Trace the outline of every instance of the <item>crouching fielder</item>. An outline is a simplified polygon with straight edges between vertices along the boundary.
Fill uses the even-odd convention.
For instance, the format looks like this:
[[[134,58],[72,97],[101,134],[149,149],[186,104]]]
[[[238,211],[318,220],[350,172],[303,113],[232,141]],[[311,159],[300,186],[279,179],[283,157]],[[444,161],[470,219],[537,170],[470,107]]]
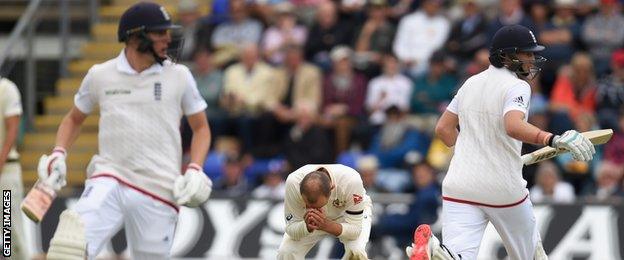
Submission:
[[[289,175],[286,182],[285,210],[286,230],[277,255],[279,260],[297,260],[304,259],[309,250],[320,240],[329,235],[337,237],[343,244],[345,248],[345,254],[342,259],[357,260],[367,259],[366,246],[369,239],[371,225],[372,203],[365,190],[359,173],[350,167],[338,164],[321,165],[317,164],[309,164],[298,169]]]
[[[98,154],[93,157],[87,169],[87,180],[81,197],[74,207],[63,212],[48,251],[47,259],[77,260],[94,259],[111,237],[124,227],[132,259],[169,259],[178,215],[178,207],[182,205],[196,207],[208,199],[212,184],[200,167],[207,153],[210,141],[210,133],[204,111],[206,104],[200,96],[189,70],[183,65],[172,63],[168,58],[167,49],[172,40],[170,30],[175,29],[163,7],[153,3],[141,2],[131,7],[122,15],[119,27],[119,40],[126,44],[117,58],[93,66],[86,75],[74,99],[75,105],[62,121],[57,133],[56,146],[52,154],[42,156],[38,169],[41,182],[54,183],[53,188],[57,190],[65,185],[66,168],[65,164],[66,150],[74,142],[85,119],[98,105],[100,110],[98,141]],[[185,114],[194,132],[191,147],[191,162],[182,176],[180,171],[182,154],[179,122]]]
[[[504,26],[495,34],[490,51],[491,66],[486,70],[468,79],[462,86],[441,117],[436,128],[436,133],[448,147],[455,146],[455,151],[443,183],[442,236],[444,247],[432,236],[429,226],[424,225],[417,228],[414,237],[414,245],[408,252],[412,259],[452,259],[473,260],[477,258],[479,246],[488,222],[492,223],[501,237],[510,259],[517,260],[546,259],[542,246],[525,181],[522,177],[523,163],[520,155],[522,142],[547,145],[559,149],[570,150],[575,160],[590,161],[595,151],[590,141],[573,129],[559,135],[548,133],[526,122],[531,92],[528,82],[541,70],[537,65],[542,58],[533,54],[544,49],[529,29],[519,25]]]

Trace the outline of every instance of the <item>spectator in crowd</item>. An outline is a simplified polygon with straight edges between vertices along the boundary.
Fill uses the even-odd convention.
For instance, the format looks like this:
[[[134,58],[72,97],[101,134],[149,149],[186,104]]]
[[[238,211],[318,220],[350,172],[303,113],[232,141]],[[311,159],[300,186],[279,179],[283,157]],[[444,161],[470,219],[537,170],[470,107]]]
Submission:
[[[490,66],[489,55],[489,50],[484,48],[477,50],[472,59],[465,67],[464,72],[462,76],[462,82],[471,76],[475,75],[485,70]]]
[[[622,188],[620,185],[624,173],[621,165],[618,165],[608,161],[603,161],[598,168],[597,173],[596,182],[593,192],[592,190],[590,194],[594,196],[589,199],[603,202],[608,201],[613,201],[619,196],[619,200],[622,200]]]
[[[393,54],[388,54],[383,57],[383,74],[371,80],[369,83],[366,96],[366,108],[369,114],[369,123],[377,127],[381,126],[385,121],[385,111],[391,106],[396,106],[405,111],[409,110],[409,104],[412,91],[412,83],[410,79],[400,73],[400,65],[398,59]]]
[[[306,59],[309,60],[318,65],[325,71],[329,70],[331,63],[330,52],[335,46],[342,45],[347,45],[351,43],[352,39],[352,27],[346,22],[339,20],[336,5],[333,1],[324,1],[319,4],[316,15],[316,20],[310,30],[305,48],[306,55]]]
[[[278,97],[277,103],[272,106],[272,111],[279,122],[286,124],[294,122],[296,119],[294,108],[299,104],[305,103],[312,106],[313,112],[317,113],[321,107],[322,95],[322,75],[320,70],[315,66],[309,63],[305,62],[302,47],[298,45],[289,45],[284,48],[285,59],[284,65],[279,68],[276,73],[275,93],[271,93]]]
[[[448,41],[445,48],[463,64],[470,61],[478,50],[485,48],[488,41],[487,34],[487,30],[488,22],[485,16],[481,12],[479,4],[477,0],[462,0],[463,13],[463,17],[453,25]]]
[[[530,18],[524,13],[520,0],[500,0],[499,3],[499,9],[498,14],[490,23],[488,27],[488,39],[492,39],[494,35],[498,30],[504,26],[508,25],[519,24],[531,29],[533,28]]]
[[[378,185],[376,180],[379,169],[379,164],[378,160],[375,156],[371,155],[363,155],[357,159],[356,164],[356,170],[360,173],[363,183],[364,187],[368,195],[386,192],[380,185]]]
[[[412,14],[406,16],[401,19],[393,47],[395,53],[408,70],[412,77],[421,76],[428,68],[428,62],[432,54],[437,50],[443,46],[447,39],[450,29],[450,21],[441,13],[440,9],[442,2],[441,0],[424,0],[419,10]]]
[[[545,86],[551,86],[555,79],[553,78],[557,73],[558,68],[567,63],[573,55],[578,43],[580,40],[580,24],[574,15],[576,0],[555,0],[555,11],[553,16],[548,23],[539,30],[536,35],[539,42],[543,44],[547,48],[539,54],[544,56],[547,60],[543,67],[542,75],[543,81]],[[549,94],[551,91],[550,87],[544,89],[545,94]]]
[[[547,202],[564,203],[571,203],[575,201],[575,197],[574,188],[568,183],[561,181],[559,175],[559,170],[553,162],[549,161],[544,161],[538,166],[536,178],[536,185],[531,188],[530,191],[531,201],[535,203]]]
[[[193,70],[193,75],[197,83],[197,87],[201,95],[208,105],[206,110],[207,118],[209,119],[211,131],[213,138],[224,134],[226,125],[225,121],[226,115],[225,111],[221,108],[220,104],[223,92],[223,73],[220,69],[215,67],[212,55],[206,48],[198,48],[193,56],[194,65]]]
[[[416,151],[422,154],[426,154],[429,144],[429,138],[425,135],[411,128],[407,120],[406,112],[396,106],[392,106],[386,110],[386,121],[382,126],[378,133],[374,136],[370,147],[369,152],[377,157],[381,168],[399,168],[403,167],[405,155],[411,151]]]
[[[624,49],[620,49],[612,54],[611,63],[611,68],[612,72],[611,75],[607,76],[599,83],[596,95],[597,115],[599,122],[601,128],[608,128],[617,129],[619,125],[617,125],[619,114],[624,106]]]
[[[550,129],[555,132],[562,132],[566,129],[577,129],[580,131],[588,131],[594,123],[596,83],[592,60],[587,54],[581,53],[576,53],[572,58],[570,66],[563,67],[555,83],[550,99],[552,112]]]
[[[392,51],[392,41],[394,37],[396,29],[394,25],[387,19],[387,5],[386,0],[371,0],[368,6],[368,18],[357,31],[355,46],[355,67],[364,72],[369,77],[378,74],[381,66],[383,55]]]
[[[421,131],[426,131],[431,132],[435,127],[439,114],[445,109],[446,105],[450,102],[453,97],[458,84],[457,78],[452,74],[448,72],[446,55],[441,51],[437,51],[432,56],[429,62],[429,69],[427,73],[417,78],[414,82],[414,86],[410,100],[410,109],[413,114],[412,120]]]
[[[247,6],[244,0],[229,0],[229,9],[230,11],[229,20],[218,25],[212,33],[211,41],[212,47],[218,50],[223,48],[228,49],[234,47],[241,47],[248,44],[257,44],[261,38],[262,30],[262,24],[256,20],[248,16]]]
[[[180,57],[181,61],[186,61],[191,59],[194,51],[197,44],[199,22],[201,15],[199,11],[199,6],[196,0],[180,0],[178,4],[177,10],[179,22],[182,27],[182,34],[184,39]]]
[[[594,60],[597,74],[602,75],[608,71],[610,55],[624,44],[624,17],[620,11],[620,5],[617,0],[601,0],[600,9],[598,13],[586,19],[582,28],[582,40],[586,45],[590,54]]]
[[[604,146],[605,150],[604,151],[604,162],[605,161],[619,165],[620,167],[624,167],[624,107],[619,116],[618,122],[620,126],[614,130],[614,134],[610,141]]]
[[[228,154],[226,158],[223,168],[223,176],[215,181],[214,190],[217,193],[229,197],[238,197],[243,196],[248,194],[251,189],[250,185],[244,174],[245,167],[242,158],[237,154]]]
[[[334,157],[332,153],[332,146],[328,137],[326,130],[316,124],[317,114],[316,109],[312,103],[301,102],[297,104],[294,110],[295,125],[291,127],[286,138],[283,150],[287,161],[292,169],[296,169],[304,165],[312,163],[326,163],[331,161]]]
[[[228,115],[233,122],[234,120],[239,136],[243,142],[245,151],[249,152],[256,145],[260,142],[266,142],[268,138],[272,133],[271,124],[272,117],[268,117],[266,113],[271,104],[275,104],[275,70],[260,60],[257,44],[248,44],[243,47],[241,58],[241,62],[228,67],[225,71],[224,76],[224,96],[222,104],[224,108],[228,111]]]
[[[270,172],[264,175],[262,184],[253,190],[252,196],[256,198],[270,199],[279,200],[283,200],[285,195],[285,181],[283,177],[279,171],[273,171],[275,172]]]
[[[365,77],[353,70],[351,58],[353,54],[352,50],[345,46],[336,46],[331,52],[330,56],[333,63],[332,71],[325,76],[323,84],[323,105],[322,124],[334,129],[336,149],[336,155],[349,148],[353,128],[364,116],[364,105],[367,81]]]
[[[421,162],[412,168],[412,174],[415,191],[413,200],[410,204],[406,214],[388,214],[381,216],[378,224],[373,227],[373,236],[388,235],[393,235],[397,241],[397,244],[402,246],[411,244],[413,236],[413,231],[419,224],[431,224],[435,223],[438,217],[437,211],[440,205],[441,190],[436,178],[436,172],[430,165],[425,162]]]
[[[307,34],[307,29],[303,26],[297,24],[297,20],[294,14],[293,5],[288,2],[284,2],[275,6],[277,17],[273,26],[270,27],[265,31],[262,42],[262,46],[263,56],[272,64],[277,65],[281,65],[284,60],[286,47],[290,45],[302,45],[306,42]]]

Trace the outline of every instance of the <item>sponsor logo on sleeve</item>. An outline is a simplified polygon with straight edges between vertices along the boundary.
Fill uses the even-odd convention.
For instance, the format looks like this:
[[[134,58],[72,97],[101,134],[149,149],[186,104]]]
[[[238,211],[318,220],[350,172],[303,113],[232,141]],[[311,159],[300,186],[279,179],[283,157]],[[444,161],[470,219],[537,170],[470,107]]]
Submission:
[[[527,103],[526,105],[524,98],[521,96],[517,96],[519,97],[516,97],[511,101],[521,106],[522,107],[527,107]]]
[[[354,204],[355,205],[361,202],[362,202],[363,199],[362,196],[355,194],[353,194],[353,198]]]

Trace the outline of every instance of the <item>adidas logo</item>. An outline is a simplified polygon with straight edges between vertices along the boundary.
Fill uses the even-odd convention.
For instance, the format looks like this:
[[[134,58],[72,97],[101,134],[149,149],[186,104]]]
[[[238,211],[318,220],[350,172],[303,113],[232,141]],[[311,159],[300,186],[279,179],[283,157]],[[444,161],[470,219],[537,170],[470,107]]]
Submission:
[[[522,96],[519,96],[515,98],[511,101],[517,103],[521,105],[524,105],[524,101]]]

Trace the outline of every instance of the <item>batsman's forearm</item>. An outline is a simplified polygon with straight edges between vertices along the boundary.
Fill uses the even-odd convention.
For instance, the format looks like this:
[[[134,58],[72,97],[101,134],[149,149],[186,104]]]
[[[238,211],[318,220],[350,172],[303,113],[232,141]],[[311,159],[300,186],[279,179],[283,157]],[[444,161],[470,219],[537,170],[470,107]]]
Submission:
[[[18,134],[19,116],[13,116],[5,119],[6,132],[2,148],[0,151],[0,165],[4,163],[7,159],[10,151],[14,144]],[[2,170],[0,166],[0,172]]]
[[[82,122],[78,122],[73,119],[67,114],[62,121],[57,132],[55,146],[59,146],[69,150],[71,146],[75,141],[78,137],[80,133]]]
[[[202,166],[206,157],[210,146],[211,140],[211,134],[208,125],[205,126],[198,129],[193,129],[193,135],[191,143],[191,152],[190,150],[191,157],[191,163],[195,163]]]
[[[544,144],[544,139],[553,134],[548,132],[544,131],[533,125],[527,122],[522,121],[507,129],[507,134],[511,137],[524,143],[537,144]]]
[[[453,129],[444,129],[437,132],[438,137],[440,138],[447,147],[451,147],[455,145],[459,132],[456,128],[451,128]]]

